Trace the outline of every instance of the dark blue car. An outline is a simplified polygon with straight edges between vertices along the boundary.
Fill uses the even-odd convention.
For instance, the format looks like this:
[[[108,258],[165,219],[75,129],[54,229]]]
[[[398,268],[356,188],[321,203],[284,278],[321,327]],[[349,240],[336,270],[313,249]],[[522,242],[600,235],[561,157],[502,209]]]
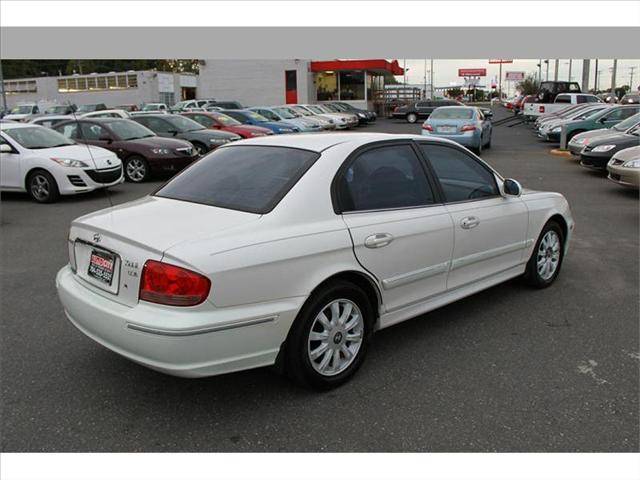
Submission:
[[[221,112],[235,119],[243,124],[253,125],[269,129],[275,133],[273,134],[279,134],[296,133],[300,131],[300,129],[293,125],[284,121],[271,121],[265,117],[253,111],[247,110],[224,110]]]

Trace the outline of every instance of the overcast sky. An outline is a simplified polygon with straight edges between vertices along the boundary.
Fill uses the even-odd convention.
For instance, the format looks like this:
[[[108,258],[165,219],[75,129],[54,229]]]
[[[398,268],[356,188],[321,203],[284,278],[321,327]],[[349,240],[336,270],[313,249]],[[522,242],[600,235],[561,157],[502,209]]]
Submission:
[[[481,80],[482,84],[490,85],[491,79],[498,76],[499,64],[488,64],[488,59],[459,59],[455,60],[434,60],[434,83],[436,87],[446,87],[455,82],[459,84],[463,81],[458,75],[458,68],[487,68],[487,77]],[[629,84],[630,67],[636,66],[633,82],[636,88],[640,83],[640,59],[633,60],[618,60],[617,79],[617,85]],[[409,70],[407,82],[414,84],[424,84],[425,60],[406,59],[406,65]],[[506,71],[522,71],[534,74],[537,70],[538,59],[514,59],[512,64],[503,64],[503,78]],[[600,72],[599,89],[609,88],[611,84],[611,69],[614,60],[608,59],[598,61],[598,68]],[[571,71],[572,80],[581,84],[583,59],[573,59]],[[569,59],[559,59],[559,80],[568,80]],[[592,58],[590,68],[590,88],[594,87],[595,62]],[[555,59],[549,59],[549,79],[554,80]],[[543,62],[542,79],[546,79],[546,66]],[[503,90],[507,90],[508,82],[503,82]],[[405,61],[404,59],[398,59],[401,68]],[[427,71],[430,67],[430,60],[427,58]],[[403,77],[397,77],[401,82]]]

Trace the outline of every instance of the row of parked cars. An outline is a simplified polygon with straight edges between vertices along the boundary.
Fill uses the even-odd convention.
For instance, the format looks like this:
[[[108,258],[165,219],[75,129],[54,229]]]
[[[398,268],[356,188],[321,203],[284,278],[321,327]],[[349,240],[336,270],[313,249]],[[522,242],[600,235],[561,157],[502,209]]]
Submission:
[[[579,159],[580,165],[586,168],[607,172],[609,180],[626,187],[640,189],[640,104],[621,104],[589,103],[571,105],[555,112],[539,116],[534,123],[534,129],[539,138],[548,142],[559,143],[564,133],[567,143],[567,149],[575,158]]]
[[[224,144],[242,139],[278,134],[289,134],[349,129],[375,120],[375,115],[340,101],[319,105],[292,105],[270,106],[235,109],[223,109],[219,106],[187,110],[180,113],[152,112],[137,115],[123,109],[96,109],[83,113],[80,108],[70,112],[36,115],[18,122],[3,118],[0,130],[0,191],[27,191],[37,202],[48,203],[56,201],[60,195],[76,194],[116,185],[126,180],[137,183],[145,181],[157,173],[174,174],[197,159]]]

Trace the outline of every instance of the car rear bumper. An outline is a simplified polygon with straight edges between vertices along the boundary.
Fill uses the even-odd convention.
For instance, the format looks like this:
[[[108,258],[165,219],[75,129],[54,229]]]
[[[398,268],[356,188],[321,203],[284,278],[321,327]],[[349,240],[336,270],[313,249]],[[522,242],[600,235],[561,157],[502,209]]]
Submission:
[[[443,138],[454,141],[466,147],[473,148],[478,148],[480,141],[480,135],[475,132],[469,132],[469,134],[448,134],[430,133],[426,130],[422,130],[422,135],[432,137]]]
[[[297,297],[264,303],[217,309],[170,308],[142,302],[134,307],[125,306],[86,288],[67,264],[57,273],[56,282],[59,297],[69,321],[88,337],[109,349],[133,361],[158,371],[181,377],[200,377],[220,374],[274,364],[280,348],[305,298]],[[167,329],[167,320],[173,326]]]

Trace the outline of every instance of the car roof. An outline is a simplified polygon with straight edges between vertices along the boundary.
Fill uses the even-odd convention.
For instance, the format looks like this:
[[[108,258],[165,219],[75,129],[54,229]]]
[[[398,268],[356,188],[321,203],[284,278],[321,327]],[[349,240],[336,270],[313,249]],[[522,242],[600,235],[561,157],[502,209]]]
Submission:
[[[47,128],[40,125],[34,124],[33,123],[11,122],[12,123],[6,122],[8,123],[2,123],[2,127],[1,125],[2,130],[12,129],[17,128]]]
[[[283,135],[273,135],[248,139],[242,141],[237,143],[227,145],[222,148],[231,148],[235,146],[251,145],[264,146],[276,146],[302,149],[320,152],[339,144],[348,144],[352,145],[354,149],[372,142],[398,140],[427,140],[445,144],[450,144],[457,145],[456,142],[445,139],[434,137],[428,137],[412,134],[365,133],[342,132],[340,133],[325,133],[297,134],[293,136]]]

